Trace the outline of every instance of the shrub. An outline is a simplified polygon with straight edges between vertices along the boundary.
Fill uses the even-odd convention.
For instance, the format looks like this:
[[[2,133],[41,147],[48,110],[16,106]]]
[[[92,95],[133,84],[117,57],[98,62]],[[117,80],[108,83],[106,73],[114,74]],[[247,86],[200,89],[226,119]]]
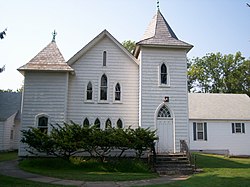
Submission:
[[[71,121],[71,123],[66,123],[62,126],[58,124],[52,125],[52,129],[50,133],[45,133],[41,132],[38,128],[31,128],[27,130],[22,130],[23,136],[20,142],[28,144],[28,149],[26,150],[32,154],[43,153],[49,155],[53,155],[57,157],[60,157],[66,160],[70,160],[70,157],[80,152],[87,152],[93,157],[97,157],[103,162],[113,149],[119,149],[120,151],[119,155],[115,155],[120,158],[127,149],[134,149],[136,152],[136,157],[140,158],[144,151],[151,148],[153,142],[157,139],[155,135],[155,131],[151,131],[149,128],[145,129],[142,128],[132,129],[130,127],[126,129],[118,129],[110,127],[104,130],[99,129],[95,126],[90,127],[77,124]]]

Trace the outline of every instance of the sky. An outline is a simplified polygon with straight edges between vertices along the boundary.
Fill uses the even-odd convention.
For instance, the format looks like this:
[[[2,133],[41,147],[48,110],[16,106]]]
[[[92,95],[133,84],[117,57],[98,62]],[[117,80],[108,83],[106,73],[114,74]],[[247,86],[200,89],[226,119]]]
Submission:
[[[15,90],[21,88],[24,78],[16,69],[27,63],[38,53],[52,41],[52,33],[55,29],[57,33],[56,40],[57,44],[66,61],[70,58],[102,31],[106,29],[120,42],[126,40],[139,41],[157,10],[157,0],[21,0],[0,0],[0,8],[1,12],[0,21],[0,32],[7,28],[7,34],[3,40],[0,40],[0,67],[5,66],[5,71],[0,74],[0,90],[10,89]],[[249,52],[250,46],[250,7],[247,7],[246,2],[250,4],[250,0],[160,0],[160,10],[163,15],[179,39],[195,46],[188,54],[188,58],[201,57],[209,53],[221,52],[223,54],[234,54],[239,51],[248,59],[250,56]]]

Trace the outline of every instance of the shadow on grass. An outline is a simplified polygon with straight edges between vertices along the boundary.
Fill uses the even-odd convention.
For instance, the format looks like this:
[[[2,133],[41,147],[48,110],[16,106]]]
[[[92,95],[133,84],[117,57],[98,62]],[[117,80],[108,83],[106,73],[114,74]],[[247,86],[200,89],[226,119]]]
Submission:
[[[222,156],[215,155],[197,154],[196,155],[196,162],[198,167],[201,168],[250,168],[250,159],[244,159],[230,158]]]

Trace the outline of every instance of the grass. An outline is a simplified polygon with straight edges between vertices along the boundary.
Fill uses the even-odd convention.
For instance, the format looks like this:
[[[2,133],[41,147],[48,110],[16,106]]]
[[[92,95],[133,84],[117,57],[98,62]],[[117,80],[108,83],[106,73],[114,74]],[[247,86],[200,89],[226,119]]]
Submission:
[[[1,152],[0,155],[0,162],[3,161],[12,160],[17,159],[17,151],[13,151],[9,152]]]
[[[62,187],[62,185],[52,185],[39,182],[35,182],[22,179],[20,179],[12,177],[1,175],[0,176],[0,186],[3,187],[35,187],[33,186],[40,187]],[[11,152],[1,152],[0,155],[0,162],[5,161],[17,159],[17,152],[15,151]]]
[[[87,160],[89,161],[78,159],[74,159],[69,162],[61,159],[55,158],[30,158],[20,162],[19,167],[24,170],[34,173],[38,173],[43,175],[65,179],[79,180],[88,181],[124,181],[135,180],[148,179],[157,177],[157,175],[151,172],[146,164],[141,161],[132,159],[112,160],[108,162],[102,163],[95,160]]]
[[[197,154],[197,163],[199,168],[203,168],[203,172],[192,176],[188,179],[184,181],[177,181],[172,183],[159,185],[151,185],[148,187],[201,187],[199,186],[206,187],[222,187],[226,186],[241,187],[250,187],[250,159],[242,158],[229,158],[221,156],[215,155]]]

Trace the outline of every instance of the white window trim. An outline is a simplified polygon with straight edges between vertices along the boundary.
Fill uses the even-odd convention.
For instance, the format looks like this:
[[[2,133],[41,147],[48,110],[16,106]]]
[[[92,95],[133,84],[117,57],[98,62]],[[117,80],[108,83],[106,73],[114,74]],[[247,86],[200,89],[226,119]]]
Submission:
[[[115,128],[118,128],[117,125],[118,120],[120,119],[122,122],[122,128],[120,129],[124,129],[125,127],[124,119],[122,118],[117,118],[117,121],[116,119],[114,126],[115,124]]]
[[[38,126],[39,118],[42,117],[47,117],[48,119],[48,128],[47,126],[48,130],[47,132],[50,132],[51,128],[50,130],[51,127],[50,126],[51,121],[50,123],[51,120],[49,115],[45,113],[39,113],[41,114],[37,114],[35,117],[35,124],[34,124],[36,128],[40,127]]]
[[[245,131],[245,129],[246,127],[244,122],[234,122],[236,123],[232,123],[230,124],[234,124],[234,133],[231,134],[245,134],[246,129]],[[236,124],[240,124],[240,131],[242,132],[236,132]],[[243,123],[244,125],[244,133],[243,130]]]
[[[205,141],[205,131],[204,122],[197,122],[196,125],[196,133],[197,141]],[[201,124],[203,129],[202,132],[203,138],[201,139],[198,138],[198,124]],[[199,132],[201,132],[200,130]]]
[[[158,67],[158,86],[162,88],[166,88],[170,87],[170,78],[169,69],[169,65],[165,62],[161,62]],[[161,67],[164,63],[165,64],[167,69],[167,84],[162,84],[161,81]]]
[[[87,103],[94,103],[94,85],[92,81],[89,81],[87,83],[86,81],[85,89],[85,93],[84,96],[85,94],[84,102]],[[89,82],[92,84],[92,100],[87,100],[87,87]]]
[[[123,99],[122,94],[123,96],[122,86],[121,82],[116,82],[115,83],[113,87],[113,103],[116,104],[122,104],[122,97]],[[116,89],[115,91],[116,85],[119,83],[120,87],[120,100],[115,100],[115,95]]]
[[[103,72],[99,77],[98,93],[98,103],[101,104],[109,104],[109,96],[110,98],[109,90],[109,86],[110,88],[109,83],[109,78],[106,72]],[[101,86],[101,79],[104,74],[106,75],[107,79],[107,100],[101,100],[100,94],[101,92],[101,88],[100,90]]]

